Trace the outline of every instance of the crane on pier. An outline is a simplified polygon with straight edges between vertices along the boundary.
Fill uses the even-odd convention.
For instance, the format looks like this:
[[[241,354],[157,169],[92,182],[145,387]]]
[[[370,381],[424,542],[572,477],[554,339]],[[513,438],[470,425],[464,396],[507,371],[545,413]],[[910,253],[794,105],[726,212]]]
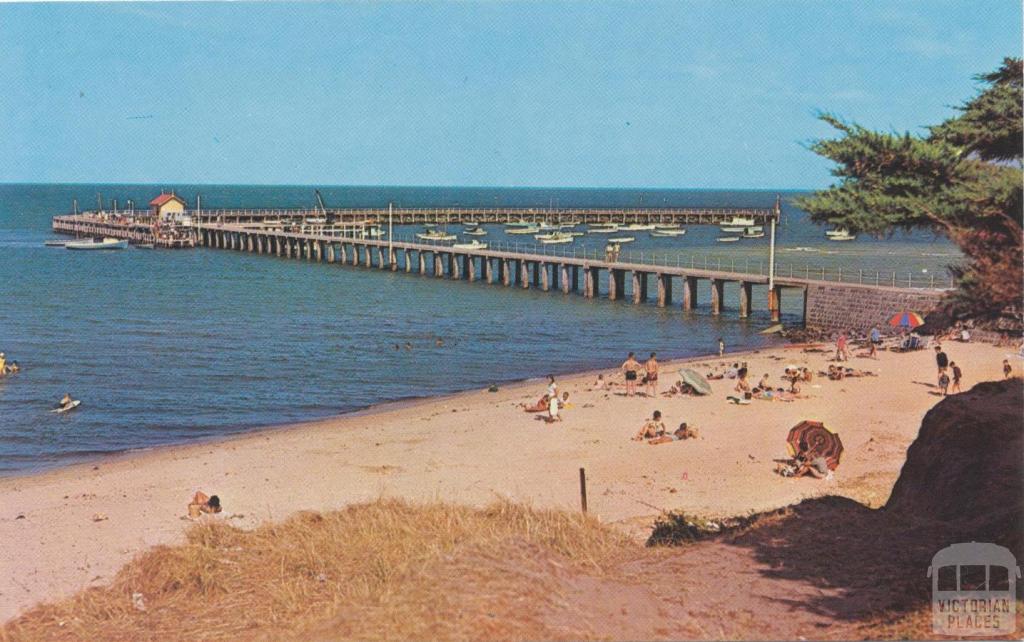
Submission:
[[[335,215],[333,212],[329,212],[326,208],[320,191],[316,188],[315,193],[316,199],[321,212],[325,219],[327,224],[333,224],[335,220]]]

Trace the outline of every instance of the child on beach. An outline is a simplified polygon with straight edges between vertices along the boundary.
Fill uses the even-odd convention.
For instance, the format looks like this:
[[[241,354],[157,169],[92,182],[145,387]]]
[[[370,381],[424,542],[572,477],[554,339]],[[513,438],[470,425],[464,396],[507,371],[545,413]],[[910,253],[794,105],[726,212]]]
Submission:
[[[595,383],[591,386],[590,391],[600,391],[607,390],[608,387],[603,374],[598,374]]]
[[[961,392],[960,382],[962,377],[962,370],[955,362],[951,362],[952,375],[952,385],[951,392]]]
[[[947,391],[950,383],[950,379],[947,373],[943,372],[939,375],[938,383],[939,387],[943,396],[947,396]]]
[[[725,348],[725,346],[724,342],[722,338],[718,338],[718,349],[719,355],[720,357],[724,356]]]

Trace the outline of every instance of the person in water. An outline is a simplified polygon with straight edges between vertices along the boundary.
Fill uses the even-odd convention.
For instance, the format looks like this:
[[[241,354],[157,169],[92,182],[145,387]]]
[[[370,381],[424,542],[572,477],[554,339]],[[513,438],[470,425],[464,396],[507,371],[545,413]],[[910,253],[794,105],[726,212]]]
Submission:
[[[650,397],[657,397],[657,386],[659,365],[656,357],[656,353],[652,352],[649,359],[643,364],[646,371],[646,395]]]
[[[61,399],[58,404],[57,409],[66,409],[72,406],[75,401],[68,392]]]

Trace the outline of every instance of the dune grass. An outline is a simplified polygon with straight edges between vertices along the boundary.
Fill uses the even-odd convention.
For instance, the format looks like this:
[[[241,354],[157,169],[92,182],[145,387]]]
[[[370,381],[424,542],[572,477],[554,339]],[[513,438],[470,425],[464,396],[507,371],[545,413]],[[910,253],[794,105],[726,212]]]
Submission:
[[[624,536],[581,515],[533,509],[502,501],[481,510],[443,504],[413,505],[397,500],[381,500],[331,513],[301,513],[285,521],[246,532],[216,520],[191,527],[184,545],[155,547],[126,565],[108,586],[86,590],[66,600],[37,606],[9,623],[0,632],[2,640],[66,639],[73,640],[187,640],[311,638],[408,639],[497,639],[551,636],[533,616],[545,598],[545,583],[563,568],[600,574],[605,565],[638,548]],[[448,596],[457,591],[458,604]]]

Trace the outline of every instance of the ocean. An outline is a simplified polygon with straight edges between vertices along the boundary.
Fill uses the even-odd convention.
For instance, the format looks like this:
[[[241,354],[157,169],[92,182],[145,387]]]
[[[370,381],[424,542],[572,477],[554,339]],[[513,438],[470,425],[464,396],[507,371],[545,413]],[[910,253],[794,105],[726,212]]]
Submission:
[[[332,416],[384,402],[484,388],[490,384],[618,365],[629,350],[669,358],[711,353],[721,336],[730,350],[754,348],[773,340],[757,333],[769,323],[761,292],[755,291],[755,313],[746,320],[737,319],[733,293],[726,291],[727,311],[715,318],[705,306],[690,314],[667,308],[500,287],[206,249],[75,252],[46,247],[52,216],[69,212],[73,198],[88,209],[96,200],[145,203],[162,190],[173,189],[192,204],[199,193],[206,207],[314,207],[313,186],[79,185],[0,185],[0,350],[23,367],[18,375],[0,378],[0,475],[23,474],[129,450],[208,439],[273,425]],[[900,233],[884,239],[861,237],[850,243],[833,243],[787,200],[799,193],[783,191],[783,217],[778,239],[778,273],[814,276],[819,269],[867,275],[866,280],[949,283],[946,266],[960,257],[952,243],[923,232]],[[771,206],[775,191],[356,187],[318,187],[329,207],[458,205],[539,207],[630,206]],[[767,239],[717,244],[718,228],[690,226],[685,237],[656,240],[639,231],[626,251],[675,262],[748,265],[767,259]],[[65,392],[82,401],[80,409],[62,416],[49,411]],[[785,300],[783,322],[799,319],[800,301]],[[487,240],[517,240],[491,225]],[[605,240],[586,237],[577,243],[596,250]],[[417,229],[404,228],[395,235],[411,236]]]

